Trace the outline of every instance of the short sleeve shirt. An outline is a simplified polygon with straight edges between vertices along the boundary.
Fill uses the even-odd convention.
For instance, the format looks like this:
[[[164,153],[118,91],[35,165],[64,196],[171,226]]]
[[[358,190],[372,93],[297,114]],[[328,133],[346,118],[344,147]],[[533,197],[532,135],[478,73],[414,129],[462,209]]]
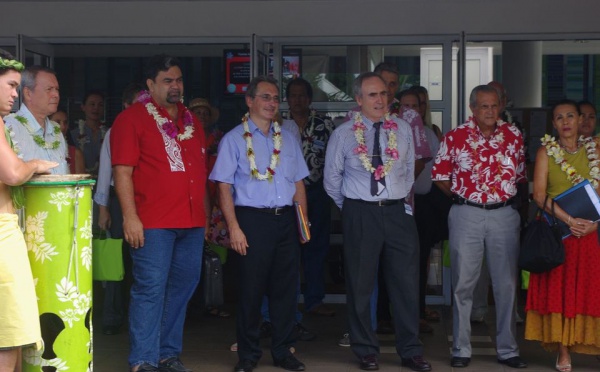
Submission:
[[[517,128],[504,122],[499,121],[493,134],[489,139],[485,139],[478,126],[471,117],[470,120],[445,135],[438,151],[432,171],[432,180],[437,181],[452,180],[451,191],[455,194],[470,201],[482,204],[504,202],[517,194],[517,183],[526,182],[524,150],[522,136]]]
[[[282,142],[279,157],[279,162],[275,168],[272,180],[258,180],[251,175],[251,170],[247,154],[247,147],[243,125],[240,124],[227,133],[220,143],[217,161],[210,175],[210,180],[233,185],[233,197],[235,206],[246,206],[260,208],[271,208],[288,206],[292,205],[296,187],[295,183],[308,176],[308,170],[301,153],[297,140],[289,130],[281,130]],[[267,136],[249,119],[248,126],[251,134],[253,150],[257,169],[260,173],[264,173],[269,165],[274,148],[273,136],[274,128],[272,123]]]
[[[136,103],[117,116],[111,131],[111,144],[112,166],[124,165],[133,167],[133,178],[135,202],[138,214],[145,228],[188,228],[205,226],[205,215],[203,202],[206,186],[206,148],[204,131],[198,120],[192,115],[194,130],[192,138],[182,141],[172,138],[159,129],[158,124],[142,103]],[[180,133],[183,133],[185,107],[178,103],[178,116],[176,124]],[[159,112],[166,116],[166,112],[159,107]]]

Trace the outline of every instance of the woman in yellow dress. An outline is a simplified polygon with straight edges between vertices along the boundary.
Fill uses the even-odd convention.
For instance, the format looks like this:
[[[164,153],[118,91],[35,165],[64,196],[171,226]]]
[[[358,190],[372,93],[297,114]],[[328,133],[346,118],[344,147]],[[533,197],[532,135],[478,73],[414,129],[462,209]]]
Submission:
[[[572,235],[563,240],[566,257],[564,263],[548,272],[537,274],[531,273],[528,294],[525,339],[541,341],[543,347],[550,351],[557,351],[556,369],[561,372],[571,372],[571,363],[570,352],[596,355],[600,353],[600,274],[600,246],[598,240],[597,223],[570,215],[555,204],[554,208],[556,217],[570,227]],[[564,100],[554,106],[552,113],[553,125],[558,135],[558,141],[547,135],[542,141],[542,145],[537,152],[534,177],[534,199],[539,206],[550,212],[552,199],[587,178],[597,190],[600,178],[598,145],[592,137],[583,138],[578,135],[578,129],[581,119],[577,104],[573,101]],[[548,194],[549,200],[543,205]]]

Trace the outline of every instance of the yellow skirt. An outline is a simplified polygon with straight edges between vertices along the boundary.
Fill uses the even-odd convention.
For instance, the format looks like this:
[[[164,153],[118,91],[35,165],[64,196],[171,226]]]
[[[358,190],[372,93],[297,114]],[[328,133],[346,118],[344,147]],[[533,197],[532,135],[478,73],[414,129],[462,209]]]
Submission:
[[[553,352],[558,350],[558,343],[568,347],[570,351],[583,354],[600,355],[600,318],[578,314],[573,318],[567,318],[558,313],[552,313],[542,316],[537,311],[528,311],[526,319],[525,339],[529,340],[540,341],[545,350]]]
[[[18,225],[17,214],[2,213],[0,218],[0,348],[8,348],[35,344],[38,351],[42,346],[37,300],[32,273],[28,257],[27,250],[23,235]]]

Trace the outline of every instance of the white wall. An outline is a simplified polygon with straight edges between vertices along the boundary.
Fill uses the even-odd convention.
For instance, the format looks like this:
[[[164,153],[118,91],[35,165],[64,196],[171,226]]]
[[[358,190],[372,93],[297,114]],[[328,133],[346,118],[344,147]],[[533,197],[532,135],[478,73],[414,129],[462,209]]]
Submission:
[[[371,0],[279,0],[265,1],[257,0],[235,1],[220,0],[164,1],[0,1],[0,37],[12,37],[18,33],[45,39],[76,37],[187,37],[211,38],[245,37],[253,33],[265,36],[321,36],[457,34],[463,31],[469,34],[532,34],[599,33],[600,27],[596,19],[600,11],[600,1],[594,0],[468,0],[399,0],[393,1]]]

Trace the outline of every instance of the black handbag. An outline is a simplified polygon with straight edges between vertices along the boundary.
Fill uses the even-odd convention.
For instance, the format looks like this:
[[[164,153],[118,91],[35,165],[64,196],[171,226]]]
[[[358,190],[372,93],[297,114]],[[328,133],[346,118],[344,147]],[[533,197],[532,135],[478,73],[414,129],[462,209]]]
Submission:
[[[218,307],[222,305],[224,301],[223,294],[223,274],[221,261],[217,253],[205,247],[203,257],[203,263],[201,273],[202,299],[203,305],[206,307]]]
[[[543,209],[539,208],[536,214],[536,218],[526,227],[522,235],[520,251],[518,259],[518,264],[521,269],[534,273],[540,273],[547,272],[556,267],[564,263],[565,258],[565,254],[561,231],[554,213],[554,202],[552,199],[551,206],[551,214],[549,223],[542,216]],[[548,198],[548,195],[544,202],[544,206]]]

